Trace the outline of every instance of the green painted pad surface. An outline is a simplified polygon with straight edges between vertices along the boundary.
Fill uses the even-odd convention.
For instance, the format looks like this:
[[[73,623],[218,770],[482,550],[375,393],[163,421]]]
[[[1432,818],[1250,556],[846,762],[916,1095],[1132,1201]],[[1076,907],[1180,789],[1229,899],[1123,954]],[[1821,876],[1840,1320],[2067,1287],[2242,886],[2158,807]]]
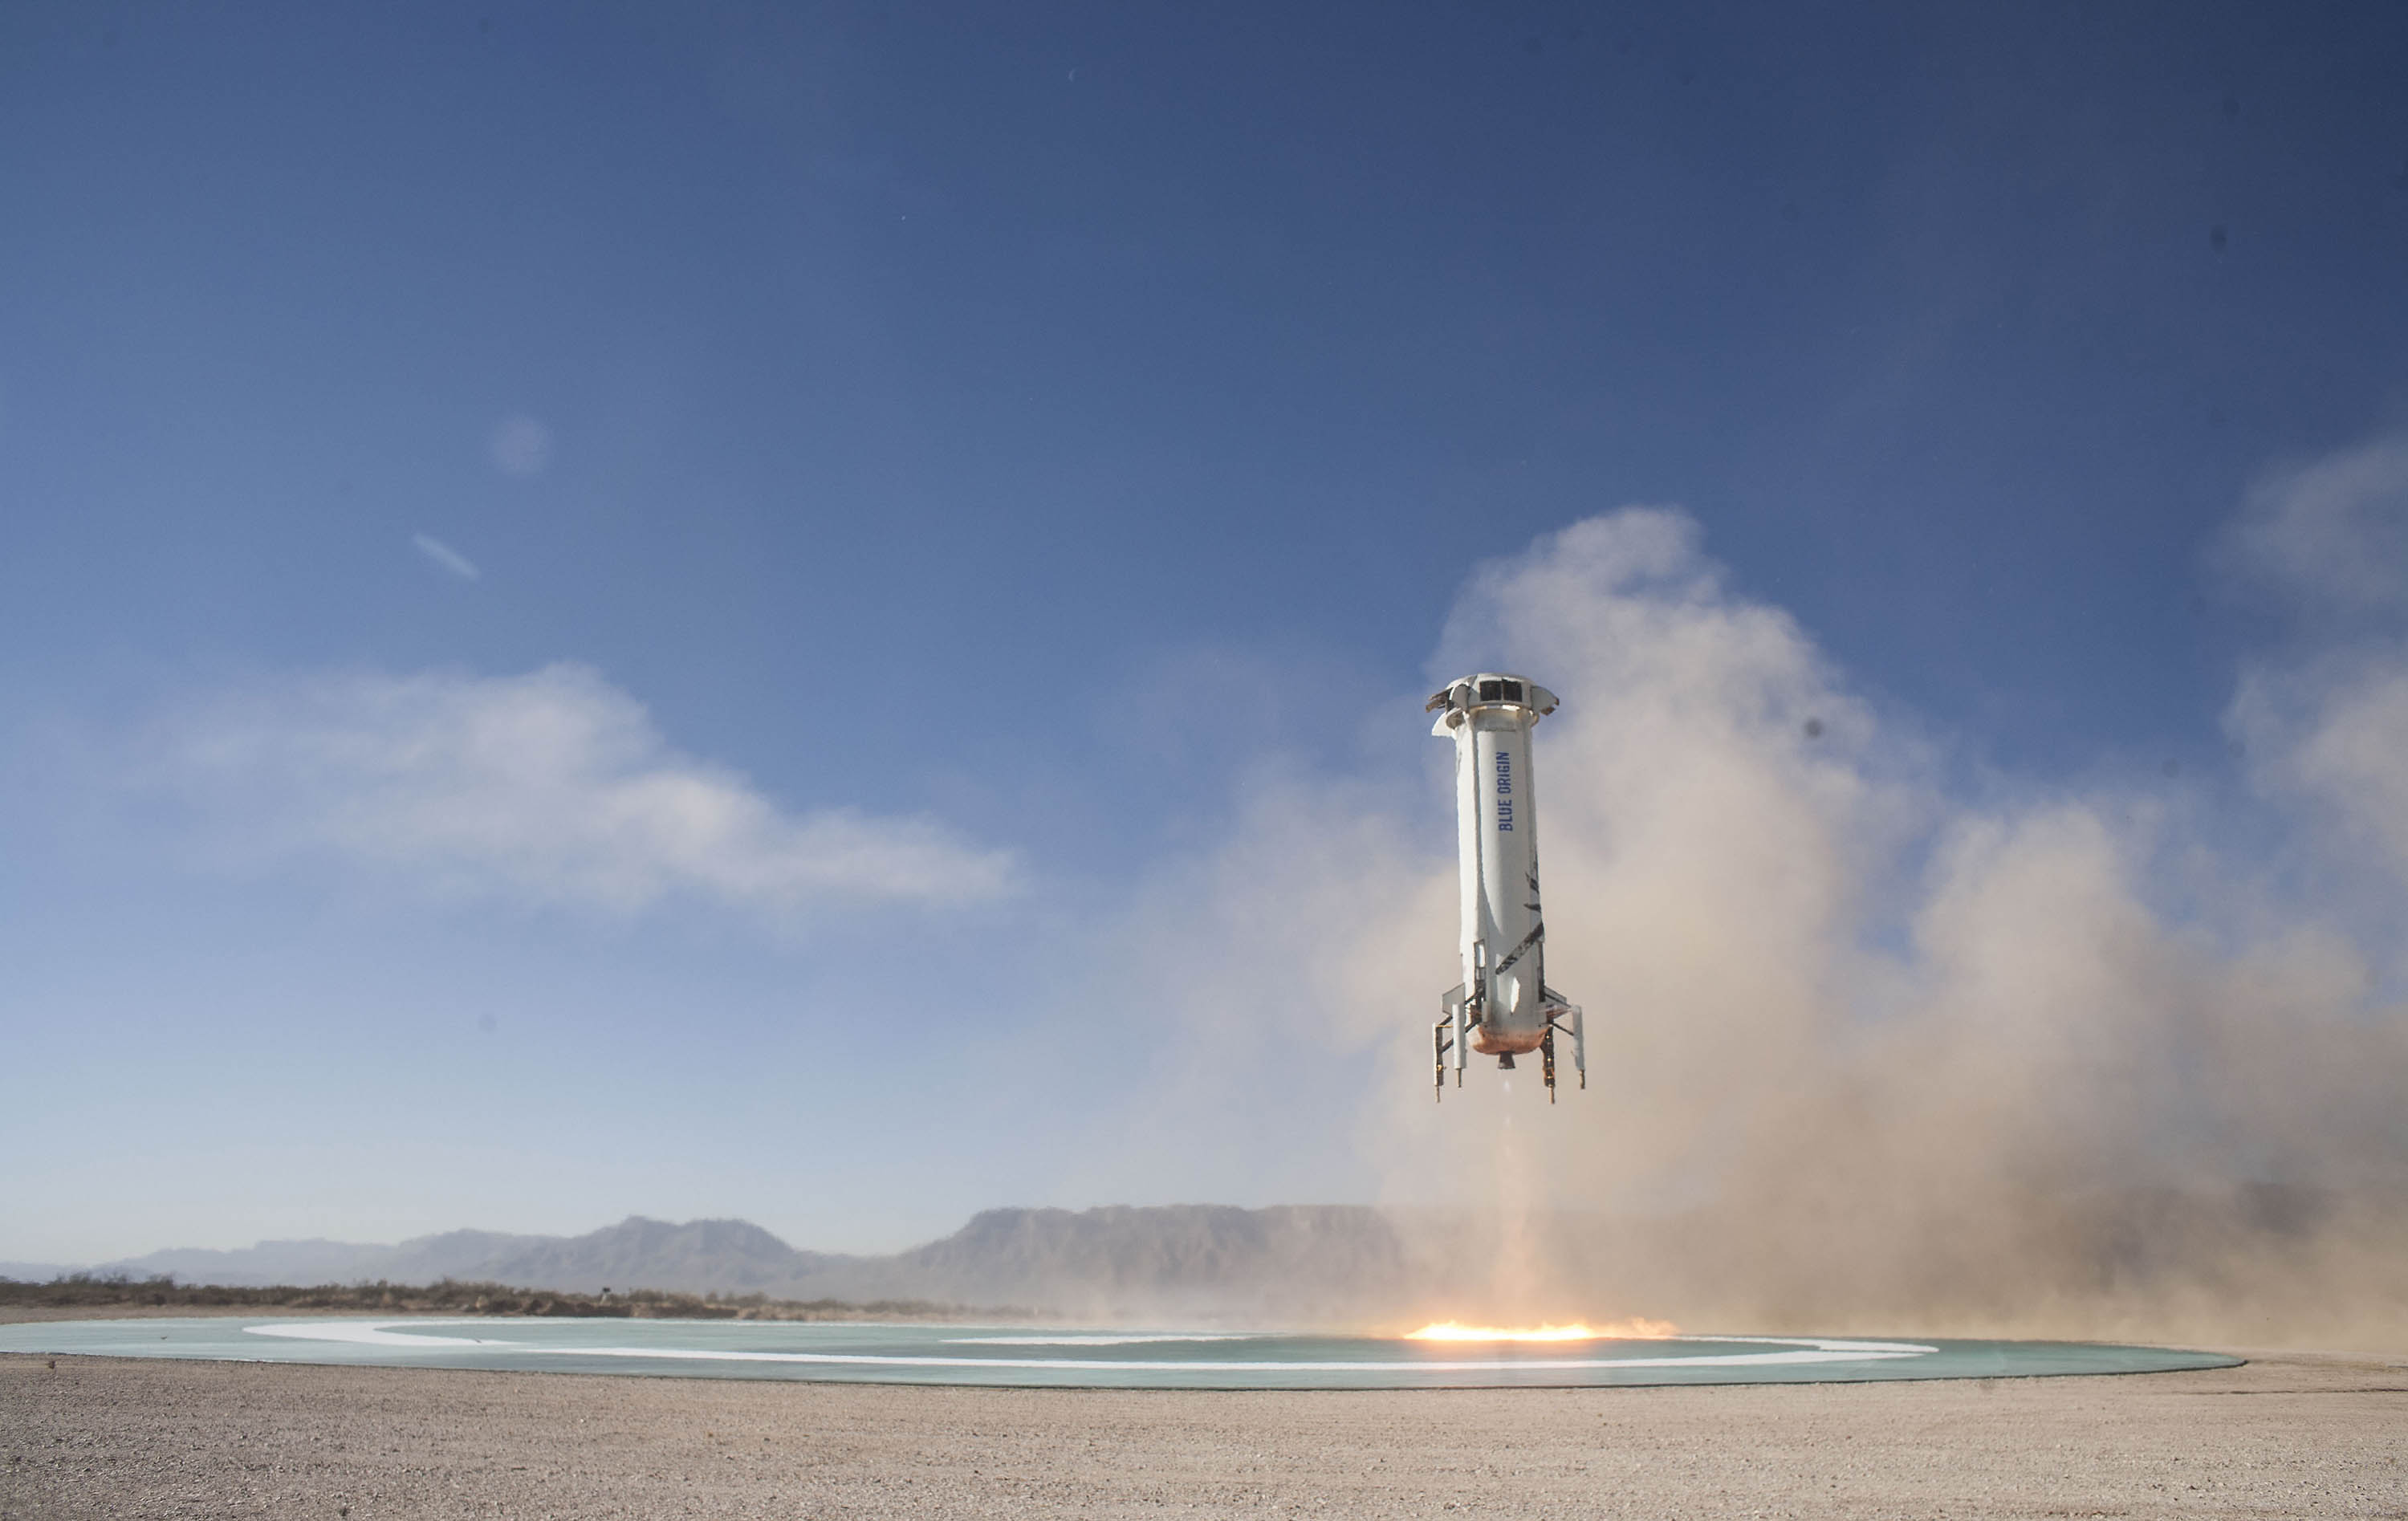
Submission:
[[[213,1317],[0,1325],[0,1352],[667,1376],[1045,1387],[1303,1389],[1618,1385],[1858,1381],[2128,1373],[2238,1366],[2238,1359],[2206,1353],[2092,1343],[1717,1336],[1557,1343],[1420,1342],[1388,1338],[1213,1332],[1039,1329],[1035,1327],[612,1319]]]

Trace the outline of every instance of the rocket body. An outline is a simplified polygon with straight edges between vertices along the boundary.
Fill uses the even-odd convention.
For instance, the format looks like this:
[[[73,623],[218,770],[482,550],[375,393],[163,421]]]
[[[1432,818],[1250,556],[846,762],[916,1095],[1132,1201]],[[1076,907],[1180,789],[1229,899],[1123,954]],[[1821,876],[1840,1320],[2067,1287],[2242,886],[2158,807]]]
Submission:
[[[1542,998],[1544,945],[1536,849],[1536,792],[1528,740],[1538,713],[1527,706],[1503,704],[1470,708],[1452,729],[1455,746],[1461,903],[1460,952],[1465,987],[1482,989],[1484,1016],[1471,1030],[1471,1050],[1484,1055],[1535,1052],[1545,1028]]]
[[[1440,1083],[1451,1055],[1459,1083],[1469,1053],[1496,1056],[1509,1069],[1515,1055],[1541,1053],[1552,1098],[1554,1076],[1554,1034],[1560,1029],[1574,1036],[1576,1062],[1585,1073],[1580,1011],[1545,984],[1545,939],[1537,850],[1538,797],[1530,736],[1536,723],[1558,705],[1555,695],[1519,676],[1484,673],[1454,682],[1429,699],[1428,710],[1439,714],[1431,733],[1454,741],[1461,917],[1459,947],[1463,982],[1441,999],[1446,1014],[1435,1029]]]

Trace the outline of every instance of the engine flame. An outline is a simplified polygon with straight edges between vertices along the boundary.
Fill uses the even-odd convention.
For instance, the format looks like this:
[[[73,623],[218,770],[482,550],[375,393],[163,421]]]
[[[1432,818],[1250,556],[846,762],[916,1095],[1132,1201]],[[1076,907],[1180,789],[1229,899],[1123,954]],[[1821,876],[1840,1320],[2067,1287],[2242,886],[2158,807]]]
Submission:
[[[1678,1336],[1678,1327],[1670,1322],[1636,1318],[1595,1327],[1581,1323],[1561,1326],[1547,1324],[1533,1327],[1506,1327],[1466,1325],[1451,1321],[1433,1323],[1405,1334],[1407,1340],[1444,1342],[1553,1342],[1601,1340],[1653,1340]]]

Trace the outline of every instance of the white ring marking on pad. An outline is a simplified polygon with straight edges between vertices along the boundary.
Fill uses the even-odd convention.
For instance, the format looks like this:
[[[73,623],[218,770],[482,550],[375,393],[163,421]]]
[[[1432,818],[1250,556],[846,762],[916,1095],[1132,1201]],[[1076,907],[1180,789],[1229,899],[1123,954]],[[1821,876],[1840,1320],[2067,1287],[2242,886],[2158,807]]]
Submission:
[[[245,1327],[248,1334],[396,1347],[495,1347],[531,1355],[666,1360],[812,1365],[1089,1371],[1328,1372],[1577,1370],[1699,1367],[1788,1366],[1880,1361],[1933,1355],[1938,1348],[1919,1343],[1812,1338],[1683,1336],[1671,1340],[1686,1342],[1784,1346],[1799,1350],[1696,1356],[1505,1360],[1283,1361],[1151,1361],[1062,1358],[1007,1358],[897,1355],[747,1351],[731,1349],[549,1346],[497,1339],[448,1337],[386,1330],[401,1323],[324,1320]],[[1008,1344],[1098,1344],[1109,1342],[1240,1340],[1243,1338],[991,1339]]]

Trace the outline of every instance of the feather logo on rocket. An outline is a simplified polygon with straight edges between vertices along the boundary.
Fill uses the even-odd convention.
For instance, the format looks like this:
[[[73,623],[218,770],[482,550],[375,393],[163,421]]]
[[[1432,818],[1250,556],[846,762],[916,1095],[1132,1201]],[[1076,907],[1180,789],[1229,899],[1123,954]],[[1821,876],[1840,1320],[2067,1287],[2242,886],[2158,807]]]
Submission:
[[[1442,1095],[1451,1056],[1457,1087],[1470,1054],[1496,1055],[1501,1069],[1512,1070],[1516,1055],[1540,1053],[1550,1102],[1555,1095],[1555,1035],[1569,1034],[1581,1087],[1585,1087],[1584,1012],[1544,983],[1544,931],[1538,887],[1535,780],[1529,736],[1536,723],[1559,706],[1555,695],[1519,676],[1484,672],[1454,682],[1430,697],[1425,710],[1439,714],[1431,733],[1455,740],[1462,921],[1460,947],[1464,981],[1441,997],[1442,1015],[1433,1027],[1435,1085]]]

